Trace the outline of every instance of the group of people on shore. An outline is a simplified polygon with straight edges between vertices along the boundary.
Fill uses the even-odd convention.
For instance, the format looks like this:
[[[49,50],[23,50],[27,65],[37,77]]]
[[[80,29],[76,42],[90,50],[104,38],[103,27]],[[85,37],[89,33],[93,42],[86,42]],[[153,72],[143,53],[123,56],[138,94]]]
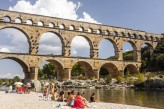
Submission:
[[[69,92],[67,92],[67,97],[65,97],[65,94],[63,90],[59,91],[57,86],[56,86],[52,84],[48,85],[50,86],[45,87],[44,91],[43,92],[43,96],[44,100],[47,100],[51,98],[51,100],[57,101],[60,102],[66,102],[66,106],[69,106],[73,108],[81,108],[90,107],[88,106],[88,102],[82,95],[85,93],[83,92],[77,92],[77,94],[75,94],[75,92],[73,90]],[[90,98],[90,102],[95,102],[95,93],[92,93],[91,97]]]
[[[25,94],[29,94],[31,90],[34,90],[35,88],[34,84],[28,83],[24,84],[22,83],[20,84],[12,84],[9,86],[7,91],[5,92],[8,93],[12,93]]]

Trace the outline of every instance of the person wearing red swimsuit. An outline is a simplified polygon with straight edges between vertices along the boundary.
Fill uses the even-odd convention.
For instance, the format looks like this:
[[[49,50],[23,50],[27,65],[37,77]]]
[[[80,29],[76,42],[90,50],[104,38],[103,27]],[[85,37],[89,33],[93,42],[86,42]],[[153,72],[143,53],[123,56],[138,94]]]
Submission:
[[[85,108],[85,106],[83,100],[81,96],[81,94],[82,93],[78,92],[76,97],[74,101],[74,106],[71,108]]]

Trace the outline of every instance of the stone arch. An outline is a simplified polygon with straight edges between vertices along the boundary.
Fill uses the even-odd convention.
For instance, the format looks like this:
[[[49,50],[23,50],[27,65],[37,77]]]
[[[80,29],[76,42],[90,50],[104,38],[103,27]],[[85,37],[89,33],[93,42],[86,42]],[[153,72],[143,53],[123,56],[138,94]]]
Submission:
[[[118,49],[117,45],[115,41],[109,38],[104,38],[106,40],[107,40],[111,43],[112,43],[114,50],[114,57],[113,58],[117,60],[118,58]],[[101,41],[104,39],[102,39],[99,43],[98,46],[100,46]]]
[[[132,38],[137,39],[137,35],[138,34],[134,33],[132,34]]]
[[[40,61],[40,64],[46,61],[54,65],[55,67],[56,72],[57,70],[57,78],[56,79],[60,81],[65,80],[63,79],[68,79],[66,78],[65,77],[64,66],[60,61],[52,59],[45,59],[44,61],[43,59],[41,63]]]
[[[64,47],[65,43],[64,45],[64,40],[62,36],[58,33],[54,31],[47,31],[45,32],[41,35],[40,36],[38,39],[38,43],[40,41],[42,36],[47,33],[51,33],[55,35],[59,38],[61,45],[61,55],[65,54],[64,53]],[[39,48],[40,43],[38,46],[38,50]],[[54,39],[54,41],[55,41],[55,40]]]
[[[111,63],[106,63],[102,65],[99,72],[101,78],[102,70],[105,69],[108,71],[108,75],[110,75],[112,77],[117,77],[119,74],[118,68],[115,64]]]
[[[89,28],[88,31],[88,33],[93,33],[93,29],[91,28]]]
[[[142,47],[145,43],[146,47],[147,45],[147,49],[148,50],[150,54],[148,55],[152,55],[153,51],[153,45],[147,42],[143,42],[141,46],[141,47],[141,49]],[[144,50],[146,50],[146,49],[143,49],[142,51],[142,49],[141,50],[141,54],[143,51]]]
[[[3,18],[3,22],[11,22],[11,17],[9,16],[4,16]]]
[[[12,28],[10,29],[15,29],[19,31],[24,34],[24,37],[25,35],[29,46],[28,50],[29,48],[29,52],[27,53],[30,53],[31,49],[30,51],[31,45],[31,44],[29,36],[27,33],[28,32],[26,32],[20,28],[12,26],[8,26],[0,28],[0,30],[7,29]]]
[[[101,34],[102,33],[101,29],[97,29],[96,34]]]
[[[93,66],[89,63],[85,61],[79,61],[75,63],[74,63],[72,67],[72,70],[75,64],[80,64],[83,68],[82,72],[83,76],[85,76],[86,79],[89,78],[95,77],[93,70]],[[73,69],[71,72],[71,76],[72,78]]]
[[[64,24],[60,24],[59,27],[59,29],[65,29],[65,25]]]
[[[149,40],[149,36],[145,35],[145,40]]]
[[[18,16],[15,20],[15,23],[20,23],[21,24],[22,23],[22,19],[19,17]]]
[[[73,30],[71,31],[75,30],[75,26],[74,25],[70,25],[69,28],[69,30]]]
[[[114,36],[118,36],[118,32],[116,31],[114,31]]]
[[[109,30],[105,30],[104,34],[106,35],[110,35],[110,34]]]
[[[16,57],[0,57],[0,61],[2,59],[9,59],[14,61],[18,63],[22,68],[25,75],[25,79],[30,79],[30,73],[28,64],[21,59],[20,59]]]
[[[127,33],[127,37],[130,38],[131,38],[131,34],[129,33]]]
[[[153,41],[153,36],[150,36],[150,40]]]
[[[43,21],[40,21],[36,24],[39,26],[43,27],[44,26],[44,22]]]
[[[51,21],[48,25],[48,27],[53,28],[55,28],[55,24],[52,22]]]
[[[125,66],[124,69],[124,73],[125,75],[126,71],[130,71],[128,72],[132,75],[136,73],[139,73],[138,69],[135,65],[131,64],[129,64]]]
[[[159,39],[159,38],[157,37],[155,38],[158,43]]]
[[[70,46],[71,44],[71,48],[72,48],[72,42],[75,37],[82,37],[86,40],[89,45],[90,50],[88,51],[90,51],[89,55],[91,55],[88,57],[92,57],[93,47],[91,39],[84,35],[76,35],[76,36],[72,38],[71,42]],[[72,51],[73,50],[71,50],[71,51]],[[72,54],[71,53],[71,55],[72,55]]]
[[[84,32],[84,27],[80,26],[79,29],[80,32]]]
[[[153,50],[153,45],[147,42],[143,42],[141,46],[144,44],[148,46],[149,49]]]
[[[32,19],[28,19],[26,22],[27,25],[33,25],[33,20]]]
[[[139,39],[142,40],[143,39],[142,35],[138,35]]]
[[[133,61],[136,61],[137,59],[137,48],[134,42],[130,40],[125,41],[122,46],[122,50],[124,46],[124,43],[127,42],[132,46],[133,50],[132,49],[133,53]]]
[[[119,33],[121,34],[121,37],[125,37],[125,33],[123,32]]]

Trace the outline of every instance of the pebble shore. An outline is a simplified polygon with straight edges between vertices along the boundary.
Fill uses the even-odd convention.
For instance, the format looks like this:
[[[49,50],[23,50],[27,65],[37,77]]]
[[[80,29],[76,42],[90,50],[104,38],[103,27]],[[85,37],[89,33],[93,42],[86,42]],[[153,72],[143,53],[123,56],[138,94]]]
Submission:
[[[41,93],[35,93],[33,92],[29,94],[20,94],[6,93],[2,91],[0,91],[0,109],[72,109],[72,108],[65,106],[64,107],[65,103],[61,102],[57,102],[49,100],[50,101],[47,101],[43,100],[42,95]],[[85,108],[88,109],[153,109],[151,108],[141,107],[137,106],[127,105],[122,104],[106,103],[89,103],[90,108]],[[62,105],[59,107],[57,106]]]

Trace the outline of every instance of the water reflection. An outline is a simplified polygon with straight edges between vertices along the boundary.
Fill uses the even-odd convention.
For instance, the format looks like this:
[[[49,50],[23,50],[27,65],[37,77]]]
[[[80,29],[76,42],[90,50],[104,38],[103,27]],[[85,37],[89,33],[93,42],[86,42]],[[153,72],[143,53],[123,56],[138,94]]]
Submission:
[[[146,107],[159,108],[164,109],[164,91],[160,90],[137,90],[129,89],[113,90],[108,90],[92,89],[68,89],[71,90],[80,91],[84,92],[84,97],[88,99],[86,100],[89,100],[89,98],[94,91],[96,95],[96,99],[102,102],[116,103],[132,105],[142,106]]]

